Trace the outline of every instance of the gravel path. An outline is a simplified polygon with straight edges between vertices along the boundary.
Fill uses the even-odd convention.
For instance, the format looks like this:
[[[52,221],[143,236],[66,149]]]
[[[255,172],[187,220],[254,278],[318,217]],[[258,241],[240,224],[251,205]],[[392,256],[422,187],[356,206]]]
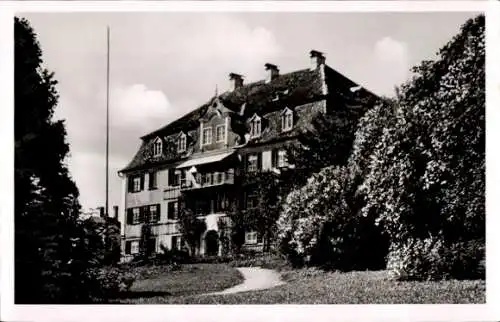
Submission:
[[[242,274],[244,278],[244,282],[240,284],[230,288],[223,290],[223,291],[205,294],[203,295],[217,295],[237,293],[251,291],[267,289],[275,287],[285,283],[281,280],[280,275],[277,271],[269,269],[265,269],[258,267],[241,267],[236,269]]]

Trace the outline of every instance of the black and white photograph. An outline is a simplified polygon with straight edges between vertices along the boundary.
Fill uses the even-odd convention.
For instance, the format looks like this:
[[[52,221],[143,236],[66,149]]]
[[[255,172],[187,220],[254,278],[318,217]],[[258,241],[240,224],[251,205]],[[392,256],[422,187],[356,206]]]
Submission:
[[[204,11],[102,10],[95,4],[95,10],[16,10],[11,17],[13,28],[13,178],[11,195],[13,202],[12,217],[12,300],[14,305],[119,304],[203,304],[220,305],[273,304],[486,304],[486,209],[486,21],[491,18],[481,6],[470,10],[317,11],[213,10]]]

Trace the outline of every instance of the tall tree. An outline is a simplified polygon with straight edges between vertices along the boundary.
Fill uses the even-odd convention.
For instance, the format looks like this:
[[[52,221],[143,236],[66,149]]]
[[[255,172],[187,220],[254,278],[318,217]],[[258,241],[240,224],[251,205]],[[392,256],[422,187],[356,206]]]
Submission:
[[[69,146],[65,139],[66,135],[64,120],[54,121],[53,116],[58,100],[58,96],[55,86],[57,82],[49,71],[42,66],[42,52],[35,33],[26,19],[15,19],[15,200],[15,303],[67,302],[85,296],[76,289],[83,271],[75,268],[75,237],[81,232],[77,224],[77,217],[79,213],[78,190],[71,178],[64,161],[69,151]]]
[[[370,157],[367,174],[362,185],[362,193],[366,197],[365,214],[376,213],[378,222],[389,235],[393,244],[393,253],[401,257],[391,262],[400,267],[404,266],[399,261],[409,263],[408,267],[415,267],[416,263],[411,263],[410,253],[431,255],[463,242],[478,240],[478,245],[484,248],[485,226],[485,17],[481,15],[464,23],[459,33],[440,50],[436,60],[423,62],[413,69],[414,77],[400,88],[397,107],[392,121],[388,123]],[[428,272],[415,272],[422,277],[441,277],[441,268],[436,270],[438,276],[425,276]],[[409,249],[403,254],[398,253],[398,249]],[[456,256],[463,256],[455,251],[455,259],[463,261]]]

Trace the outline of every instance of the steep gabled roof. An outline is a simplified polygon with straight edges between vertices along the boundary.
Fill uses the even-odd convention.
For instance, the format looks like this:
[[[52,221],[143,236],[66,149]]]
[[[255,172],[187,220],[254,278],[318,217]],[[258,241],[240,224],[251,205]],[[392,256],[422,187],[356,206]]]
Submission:
[[[296,111],[294,107],[317,101],[325,98],[324,85],[328,87],[328,95],[332,95],[344,103],[348,105],[353,95],[349,88],[358,87],[357,84],[335,70],[324,64],[324,72],[325,82],[323,82],[322,69],[305,69],[279,75],[276,79],[267,83],[263,80],[244,85],[232,91],[223,93],[210,99],[204,104],[174,121],[154,131],[143,136],[141,146],[131,161],[122,171],[129,171],[142,168],[181,160],[187,158],[192,152],[193,147],[188,145],[188,151],[181,154],[177,153],[176,146],[172,136],[183,131],[196,142],[199,122],[213,102],[218,100],[230,111],[236,112],[231,119],[238,122],[243,122],[243,127],[246,120],[256,114],[274,125],[268,127],[274,129],[262,132],[261,137],[250,140],[256,144],[272,141],[278,136],[287,137],[294,137],[310,122],[313,115],[311,107],[305,106]],[[292,131],[281,134],[277,132],[279,119],[279,114],[285,107],[289,107],[297,113],[297,124]],[[166,150],[162,158],[147,158],[150,141],[157,136],[165,137],[165,146]],[[377,96],[363,88],[354,95],[370,99]]]
[[[230,92],[223,93],[218,97],[225,106],[235,112],[239,112],[242,105],[247,102],[243,117],[247,118],[255,113],[265,114],[264,109],[272,109],[273,105],[291,104],[293,106],[306,103],[322,96],[322,80],[319,70],[305,69],[281,75],[271,82],[267,84],[264,80],[244,85]],[[141,139],[146,140],[158,134],[167,135],[186,129],[190,129],[198,126],[199,120],[205,113],[213,100],[213,99],[180,118],[156,130],[141,137]],[[272,100],[278,95],[282,98],[277,102]]]

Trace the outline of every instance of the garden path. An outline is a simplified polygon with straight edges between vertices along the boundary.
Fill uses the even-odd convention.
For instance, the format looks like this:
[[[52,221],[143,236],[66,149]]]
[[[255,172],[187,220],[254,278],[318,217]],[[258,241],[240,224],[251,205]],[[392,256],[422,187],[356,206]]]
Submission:
[[[229,294],[252,291],[258,290],[262,290],[272,288],[284,284],[280,277],[280,275],[277,271],[270,269],[266,269],[258,267],[240,267],[236,269],[242,274],[244,278],[244,282],[240,284],[230,288],[223,290],[223,291],[205,294],[206,295],[218,295]]]

